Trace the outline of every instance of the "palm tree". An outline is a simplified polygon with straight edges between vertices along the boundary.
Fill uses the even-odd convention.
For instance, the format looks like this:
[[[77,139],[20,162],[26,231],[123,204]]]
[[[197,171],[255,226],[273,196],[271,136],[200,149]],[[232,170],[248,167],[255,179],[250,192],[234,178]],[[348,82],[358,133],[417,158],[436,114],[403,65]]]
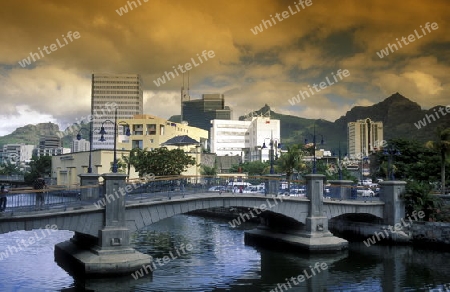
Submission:
[[[201,175],[206,176],[206,180],[208,185],[212,184],[211,183],[211,179],[215,178],[215,177],[217,174],[217,168],[215,167],[211,167],[206,165],[200,164],[200,171]]]
[[[443,195],[445,195],[445,167],[447,155],[450,154],[450,128],[444,129],[440,127],[436,130],[437,138],[435,141],[428,141],[425,146],[428,148],[436,150],[440,154],[441,166],[441,190]]]
[[[130,172],[131,166],[132,165],[136,162],[135,161],[137,158],[136,152],[137,152],[139,148],[135,148],[130,151],[129,156],[122,156],[122,158],[127,165],[127,173],[128,177],[130,176]]]
[[[287,146],[287,152],[281,154],[281,155],[277,161],[277,163],[279,170],[286,173],[286,178],[288,182],[288,192],[290,192],[290,183],[291,177],[295,170],[299,171],[300,170],[305,168],[305,165],[302,160],[304,154],[302,150],[301,151],[297,145]]]

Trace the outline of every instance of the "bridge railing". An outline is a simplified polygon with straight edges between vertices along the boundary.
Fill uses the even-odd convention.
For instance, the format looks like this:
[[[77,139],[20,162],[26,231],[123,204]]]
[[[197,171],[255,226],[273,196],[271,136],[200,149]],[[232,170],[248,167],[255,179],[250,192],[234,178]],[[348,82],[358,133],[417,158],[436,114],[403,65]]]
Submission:
[[[36,190],[29,188],[18,188],[10,190],[6,195],[6,208],[1,212],[4,214],[10,214],[35,211],[46,210],[65,210],[69,205],[73,206],[76,202],[80,203],[80,189],[78,185],[70,188],[53,187],[41,190]]]
[[[306,186],[304,181],[300,180],[291,180],[290,187],[290,194],[287,190],[287,182],[283,179],[279,177],[250,176],[248,177],[225,177],[203,176],[163,176],[159,177],[154,177],[150,180],[133,180],[127,181],[127,185],[131,186],[131,191],[127,191],[124,195],[126,201],[149,199],[170,199],[177,196],[185,197],[195,195],[201,193],[250,193],[266,195],[267,184],[268,180],[279,180],[280,188],[277,195],[286,195],[297,197],[302,197],[306,196]],[[74,185],[69,188],[65,188],[60,186],[51,186],[47,189],[41,190],[34,190],[30,188],[16,189],[11,190],[7,195],[7,206],[3,213],[8,213],[27,212],[39,210],[65,210],[69,207],[75,207],[97,203],[105,198],[102,184],[84,186]],[[373,200],[378,198],[365,198],[356,192],[356,188],[351,186],[333,185],[333,184],[324,188],[324,199],[369,199]],[[86,199],[81,202],[81,191],[85,188],[91,188],[96,190],[93,193],[99,194],[99,198]],[[42,207],[39,203],[37,194],[42,194],[38,197],[44,197]]]

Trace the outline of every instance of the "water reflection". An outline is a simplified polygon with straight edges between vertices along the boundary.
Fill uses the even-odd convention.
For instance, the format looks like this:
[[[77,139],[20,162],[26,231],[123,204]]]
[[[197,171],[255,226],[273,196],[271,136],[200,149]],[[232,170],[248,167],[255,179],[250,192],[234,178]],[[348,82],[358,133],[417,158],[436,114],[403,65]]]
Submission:
[[[75,287],[82,290],[91,291],[269,291],[289,284],[293,287],[288,291],[430,291],[430,289],[444,289],[444,285],[450,286],[448,276],[450,253],[415,249],[409,246],[399,246],[393,247],[377,245],[367,247],[361,243],[351,243],[347,252],[337,254],[312,255],[256,248],[244,245],[244,231],[256,227],[251,223],[246,223],[232,230],[226,220],[180,215],[164,220],[133,235],[132,244],[139,251],[161,258],[168,255],[182,245],[191,244],[193,249],[155,269],[153,275],[147,274],[135,280],[131,275],[106,279],[74,279],[54,263],[53,250],[56,243],[66,240],[72,236],[72,232],[60,231],[45,238],[31,246],[0,261],[0,291],[74,291]],[[19,231],[0,235],[0,252],[4,251],[7,246],[16,244],[17,240],[29,238],[32,233],[24,231]],[[323,261],[329,267],[309,279],[295,285],[290,277],[297,277],[306,271],[310,274],[310,268]]]

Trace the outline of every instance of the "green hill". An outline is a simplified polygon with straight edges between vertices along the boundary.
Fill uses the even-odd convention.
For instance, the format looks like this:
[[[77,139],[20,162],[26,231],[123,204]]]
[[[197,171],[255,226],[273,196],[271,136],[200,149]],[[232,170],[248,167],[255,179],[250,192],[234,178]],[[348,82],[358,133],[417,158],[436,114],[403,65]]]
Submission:
[[[425,111],[416,103],[399,94],[395,93],[381,102],[370,106],[356,106],[338,119],[332,122],[321,119],[308,119],[296,116],[280,114],[271,110],[269,105],[264,105],[261,109],[240,117],[240,121],[249,116],[270,115],[274,119],[280,119],[282,144],[303,143],[306,137],[311,141],[315,123],[317,142],[323,137],[325,144],[323,148],[337,152],[340,143],[342,153],[346,153],[347,123],[362,119],[369,118],[375,121],[382,121],[384,129],[384,139],[398,138],[413,139],[421,143],[434,139],[435,129],[440,126],[450,127],[450,114],[443,115],[439,114],[435,121],[429,116],[431,122],[419,129],[414,125],[420,120],[424,121],[427,115],[436,117],[440,105]],[[16,129],[13,133],[0,137],[0,145],[12,143],[23,143],[37,145],[40,137],[47,135],[56,135],[59,131],[58,125],[50,123],[42,123],[35,125],[28,125]],[[62,138],[64,147],[70,147],[72,139],[76,136],[77,132],[66,131],[67,135]],[[179,121],[180,115],[169,118],[174,122]],[[89,127],[88,123],[82,127]]]

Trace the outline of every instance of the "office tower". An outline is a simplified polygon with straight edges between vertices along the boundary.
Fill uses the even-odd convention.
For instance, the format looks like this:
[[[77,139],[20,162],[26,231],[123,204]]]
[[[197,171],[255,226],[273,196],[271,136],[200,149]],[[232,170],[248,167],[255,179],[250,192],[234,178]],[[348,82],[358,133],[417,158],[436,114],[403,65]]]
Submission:
[[[180,122],[183,122],[183,110],[184,102],[189,101],[190,101],[189,88],[189,70],[188,73],[188,87],[186,92],[184,85],[184,72],[183,75],[183,84],[181,90],[181,105],[180,114],[181,112],[180,118]]]
[[[91,113],[93,120],[91,127],[93,131],[93,149],[114,149],[114,123],[104,121],[108,120],[114,122],[115,108],[117,108],[117,119],[118,123],[122,120],[132,118],[134,115],[143,114],[143,83],[139,74],[121,74],[93,73],[92,78],[91,107]],[[107,134],[104,135],[105,141],[103,142],[99,141],[101,136],[99,133],[102,123]],[[118,134],[124,131],[123,127],[118,125]]]
[[[371,121],[371,119],[367,118],[348,123],[347,131],[348,145],[348,157],[353,158],[359,159],[364,156],[367,156],[375,151],[380,150],[380,146],[383,142],[383,123]]]
[[[201,99],[189,100],[182,102],[183,105],[182,110],[182,116],[184,121],[187,121],[190,126],[197,127],[209,131],[210,129],[210,121],[215,119],[226,120],[231,120],[231,109],[227,106],[225,106],[225,100],[223,94],[203,94]]]

